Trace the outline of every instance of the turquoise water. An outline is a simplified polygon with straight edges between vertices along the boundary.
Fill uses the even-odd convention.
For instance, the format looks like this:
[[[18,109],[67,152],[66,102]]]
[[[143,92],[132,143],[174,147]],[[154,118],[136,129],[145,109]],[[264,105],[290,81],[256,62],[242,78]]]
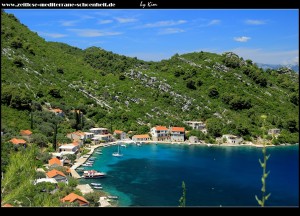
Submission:
[[[119,206],[178,206],[178,201],[182,194],[182,180],[186,185],[186,206],[258,206],[254,195],[261,197],[261,178],[262,170],[257,159],[262,158],[261,148],[251,147],[216,147],[170,144],[144,144],[140,147],[132,144],[126,148],[120,147],[124,157],[113,157],[112,153],[118,150],[116,146],[101,148],[103,155],[94,154],[97,158],[93,166],[85,169],[94,169],[107,173],[107,178],[97,179],[81,180],[82,183],[99,182],[103,185],[104,190],[113,195],[119,196]],[[267,153],[271,155],[266,168],[271,171],[267,181],[267,192],[271,192],[271,196],[265,206],[299,206],[299,145],[267,148]]]

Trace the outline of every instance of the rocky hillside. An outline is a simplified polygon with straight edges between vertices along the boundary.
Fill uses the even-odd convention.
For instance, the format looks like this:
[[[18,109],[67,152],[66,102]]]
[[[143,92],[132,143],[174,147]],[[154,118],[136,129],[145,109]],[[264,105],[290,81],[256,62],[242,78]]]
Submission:
[[[2,130],[13,134],[30,125],[29,113],[33,108],[35,112],[43,112],[41,108],[50,103],[52,107],[60,108],[68,114],[75,109],[80,109],[83,113],[86,123],[81,129],[90,126],[100,126],[127,131],[131,130],[139,132],[147,131],[150,126],[158,124],[184,126],[183,120],[199,120],[206,121],[209,133],[206,138],[213,138],[225,133],[240,135],[247,139],[261,135],[261,114],[267,114],[267,128],[281,128],[283,136],[281,142],[289,141],[286,137],[292,137],[298,141],[299,124],[298,120],[299,112],[298,74],[291,70],[286,68],[265,71],[253,64],[251,60],[245,60],[233,53],[225,53],[221,55],[204,52],[191,53],[182,55],[175,54],[172,58],[158,62],[147,62],[112,53],[96,47],[92,47],[84,50],[61,43],[47,42],[22,24],[12,15],[1,11],[1,78]],[[76,129],[65,118],[66,122],[62,133]],[[37,127],[35,132],[41,132]]]

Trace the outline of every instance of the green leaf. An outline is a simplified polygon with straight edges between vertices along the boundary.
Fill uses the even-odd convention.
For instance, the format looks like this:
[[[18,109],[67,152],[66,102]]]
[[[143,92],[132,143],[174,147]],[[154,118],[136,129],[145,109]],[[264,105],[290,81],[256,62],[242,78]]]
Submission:
[[[265,200],[269,200],[268,199],[271,195],[271,193],[269,193],[266,197],[265,195]]]
[[[259,205],[262,206],[263,204],[263,203],[255,194],[255,197]]]

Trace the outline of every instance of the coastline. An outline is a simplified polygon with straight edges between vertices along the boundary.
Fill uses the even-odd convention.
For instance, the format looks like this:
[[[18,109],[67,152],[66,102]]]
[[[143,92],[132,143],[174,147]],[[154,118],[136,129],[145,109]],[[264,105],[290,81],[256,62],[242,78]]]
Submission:
[[[131,145],[133,144],[135,145],[139,143],[140,144],[145,144],[143,145],[150,144],[166,144],[171,145],[175,144],[180,145],[188,145],[188,146],[192,145],[197,146],[218,147],[238,147],[247,146],[259,148],[263,147],[263,145],[261,144],[253,144],[252,142],[248,142],[244,144],[237,144],[239,145],[226,143],[218,144],[214,144],[198,142],[199,143],[181,142],[159,141],[140,141],[136,142],[131,140],[117,140],[117,141],[99,144],[90,146],[90,151],[85,155],[89,155],[86,157],[81,156],[80,158],[76,159],[74,164],[71,169],[72,169],[77,173],[75,169],[76,169],[86,162],[92,155],[97,148],[102,147],[106,147],[121,144],[127,144]],[[271,145],[266,145],[266,147],[287,146],[295,145],[299,145],[299,143],[295,143],[297,144],[291,144]],[[105,207],[118,207],[118,204],[115,204],[109,203],[110,205]],[[105,193],[109,194],[107,191],[103,190]],[[98,207],[102,207],[104,206],[100,206]]]

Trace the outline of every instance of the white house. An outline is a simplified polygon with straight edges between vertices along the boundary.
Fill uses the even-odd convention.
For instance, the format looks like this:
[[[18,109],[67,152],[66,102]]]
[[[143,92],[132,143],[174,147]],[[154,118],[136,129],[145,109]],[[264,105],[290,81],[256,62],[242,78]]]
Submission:
[[[206,128],[206,124],[201,121],[184,121],[184,123],[192,127],[192,129],[196,130],[200,130],[200,131]]]
[[[95,134],[96,135],[101,135],[108,134],[108,129],[106,128],[92,128],[91,127],[90,132]]]
[[[167,128],[164,126],[155,126],[157,127],[152,127],[150,131],[150,132],[152,136],[152,140],[155,141],[166,141],[170,140],[170,136],[168,128]]]
[[[225,140],[225,142],[231,144],[241,144],[243,142],[243,138],[241,137],[239,137],[234,135],[228,134],[226,134],[222,136],[222,140],[226,139]]]
[[[72,140],[83,140],[84,142],[85,138],[85,133],[81,131],[77,131],[67,134],[67,137],[71,139]]]
[[[65,144],[59,147],[59,152],[63,153],[64,154],[73,154],[77,153],[78,149],[79,146],[77,146],[73,144]]]
[[[50,183],[57,184],[57,182],[55,178],[42,178],[34,180],[33,184],[35,185],[39,183],[46,182]]]
[[[199,141],[198,137],[194,136],[190,136],[189,138],[189,142],[192,143],[198,143]]]
[[[273,129],[269,129],[268,131],[268,135],[274,136],[278,136],[280,133],[280,129],[275,128]]]
[[[97,141],[101,141],[110,142],[112,141],[112,135],[110,134],[104,134],[102,135],[94,135],[94,137],[92,138],[93,142],[94,140],[96,144]]]
[[[115,136],[118,134],[120,136],[120,140],[122,140],[126,139],[126,133],[120,130],[115,130],[113,134]]]
[[[184,141],[185,129],[184,127],[171,127],[170,129],[171,141],[178,142],[182,142]]]
[[[142,134],[140,135],[134,135],[132,138],[132,140],[137,142],[142,141],[150,141],[150,136],[147,134]]]

